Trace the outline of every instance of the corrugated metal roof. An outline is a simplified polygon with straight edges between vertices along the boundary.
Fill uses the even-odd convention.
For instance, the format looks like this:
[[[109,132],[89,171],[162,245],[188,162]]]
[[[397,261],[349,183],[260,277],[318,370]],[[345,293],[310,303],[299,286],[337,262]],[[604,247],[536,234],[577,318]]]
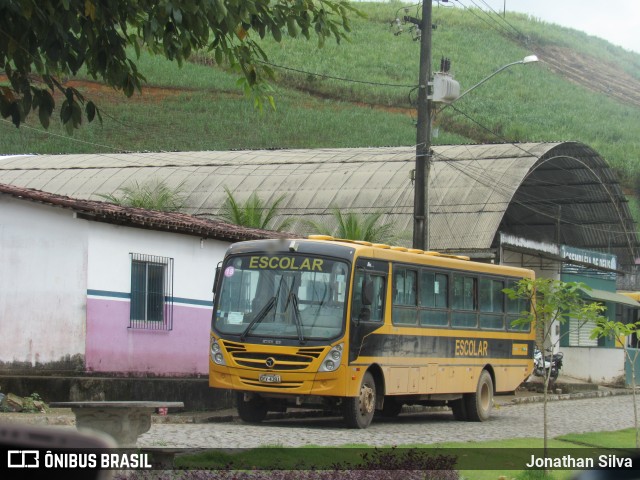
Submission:
[[[242,203],[254,192],[268,205],[284,194],[277,219],[292,218],[295,223],[288,229],[302,235],[313,233],[307,221],[329,225],[333,221],[332,208],[364,214],[382,212],[384,222],[393,224],[398,236],[391,243],[410,246],[412,239],[414,187],[410,173],[415,167],[415,148],[411,147],[341,149],[222,151],[22,156],[0,159],[0,182],[32,188],[76,198],[100,200],[100,194],[116,194],[120,188],[152,179],[165,182],[170,187],[181,187],[185,197],[187,213],[199,216],[215,216],[226,198],[224,186]],[[485,251],[495,247],[496,232],[500,230],[534,239],[617,253],[621,264],[632,263],[637,251],[638,241],[625,198],[613,174],[600,156],[586,145],[573,142],[436,146],[429,181],[429,249],[453,252]]]

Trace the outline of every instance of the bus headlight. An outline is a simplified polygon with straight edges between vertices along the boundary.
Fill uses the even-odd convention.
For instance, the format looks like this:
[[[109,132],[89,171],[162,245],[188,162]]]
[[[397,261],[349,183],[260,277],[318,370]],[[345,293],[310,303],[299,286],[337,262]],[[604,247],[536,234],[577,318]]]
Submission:
[[[343,344],[341,343],[331,348],[330,350],[324,358],[319,368],[319,372],[330,372],[335,370],[340,365],[342,357],[343,349]]]
[[[211,358],[213,362],[219,365],[226,365],[223,355],[221,351],[222,350],[217,340],[216,339],[212,339],[210,352]]]

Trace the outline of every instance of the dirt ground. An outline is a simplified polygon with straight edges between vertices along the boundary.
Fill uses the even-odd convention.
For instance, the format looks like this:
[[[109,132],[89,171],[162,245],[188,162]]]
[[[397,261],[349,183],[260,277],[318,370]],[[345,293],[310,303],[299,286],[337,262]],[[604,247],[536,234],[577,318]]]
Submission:
[[[593,91],[609,96],[626,104],[632,104],[640,107],[640,80],[633,77],[621,70],[617,66],[609,65],[588,56],[580,54],[572,50],[555,46],[542,47],[538,55],[541,62],[545,63],[557,74],[575,83]]]

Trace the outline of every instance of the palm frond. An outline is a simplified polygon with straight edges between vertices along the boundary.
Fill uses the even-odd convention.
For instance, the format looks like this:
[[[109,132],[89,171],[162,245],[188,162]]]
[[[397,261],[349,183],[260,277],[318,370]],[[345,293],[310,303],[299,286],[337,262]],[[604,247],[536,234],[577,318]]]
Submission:
[[[352,212],[343,213],[338,207],[332,207],[331,212],[333,216],[334,224],[333,228],[324,225],[310,220],[304,222],[310,230],[318,234],[329,235],[338,238],[367,241],[374,243],[393,243],[395,237],[393,224],[379,224],[383,214],[382,212],[362,215]]]
[[[278,213],[278,207],[285,198],[285,194],[278,197],[271,205],[267,205],[254,191],[244,203],[239,203],[228,188],[224,186],[227,197],[218,215],[219,218],[234,224],[252,228],[271,229],[278,231],[289,226],[292,222],[292,219],[281,222],[277,228],[272,225],[274,220]]]
[[[184,200],[182,192],[184,182],[175,187],[170,187],[162,181],[152,179],[147,182],[141,184],[136,181],[119,189],[119,194],[101,194],[99,196],[107,201],[118,205],[162,211],[179,211],[184,205]]]

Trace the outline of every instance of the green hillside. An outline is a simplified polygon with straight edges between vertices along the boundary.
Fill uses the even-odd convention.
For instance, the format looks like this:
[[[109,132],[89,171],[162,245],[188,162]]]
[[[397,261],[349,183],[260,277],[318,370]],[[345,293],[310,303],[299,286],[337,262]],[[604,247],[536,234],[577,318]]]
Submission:
[[[276,76],[273,92],[277,109],[256,110],[237,84],[238,74],[219,67],[203,52],[181,68],[162,59],[144,55],[138,63],[148,82],[142,94],[127,100],[124,95],[83,78],[67,80],[95,101],[103,111],[104,123],[84,125],[70,137],[55,123],[45,132],[34,117],[18,130],[7,120],[1,121],[0,154],[35,153],[106,153],[116,151],[167,151],[278,148],[319,148],[415,145],[415,102],[420,47],[406,23],[400,33],[392,21],[397,17],[420,14],[417,6],[393,2],[355,4],[367,17],[353,19],[350,41],[339,44],[329,42],[320,50],[314,42],[284,37],[281,43],[263,42]],[[597,150],[617,172],[631,196],[640,184],[640,57],[587,34],[534,20],[522,14],[490,15],[479,10],[433,6],[433,71],[439,70],[441,56],[451,59],[451,72],[465,90],[503,66],[534,52],[541,62],[508,68],[435,117],[433,144],[541,141],[579,141]]]

